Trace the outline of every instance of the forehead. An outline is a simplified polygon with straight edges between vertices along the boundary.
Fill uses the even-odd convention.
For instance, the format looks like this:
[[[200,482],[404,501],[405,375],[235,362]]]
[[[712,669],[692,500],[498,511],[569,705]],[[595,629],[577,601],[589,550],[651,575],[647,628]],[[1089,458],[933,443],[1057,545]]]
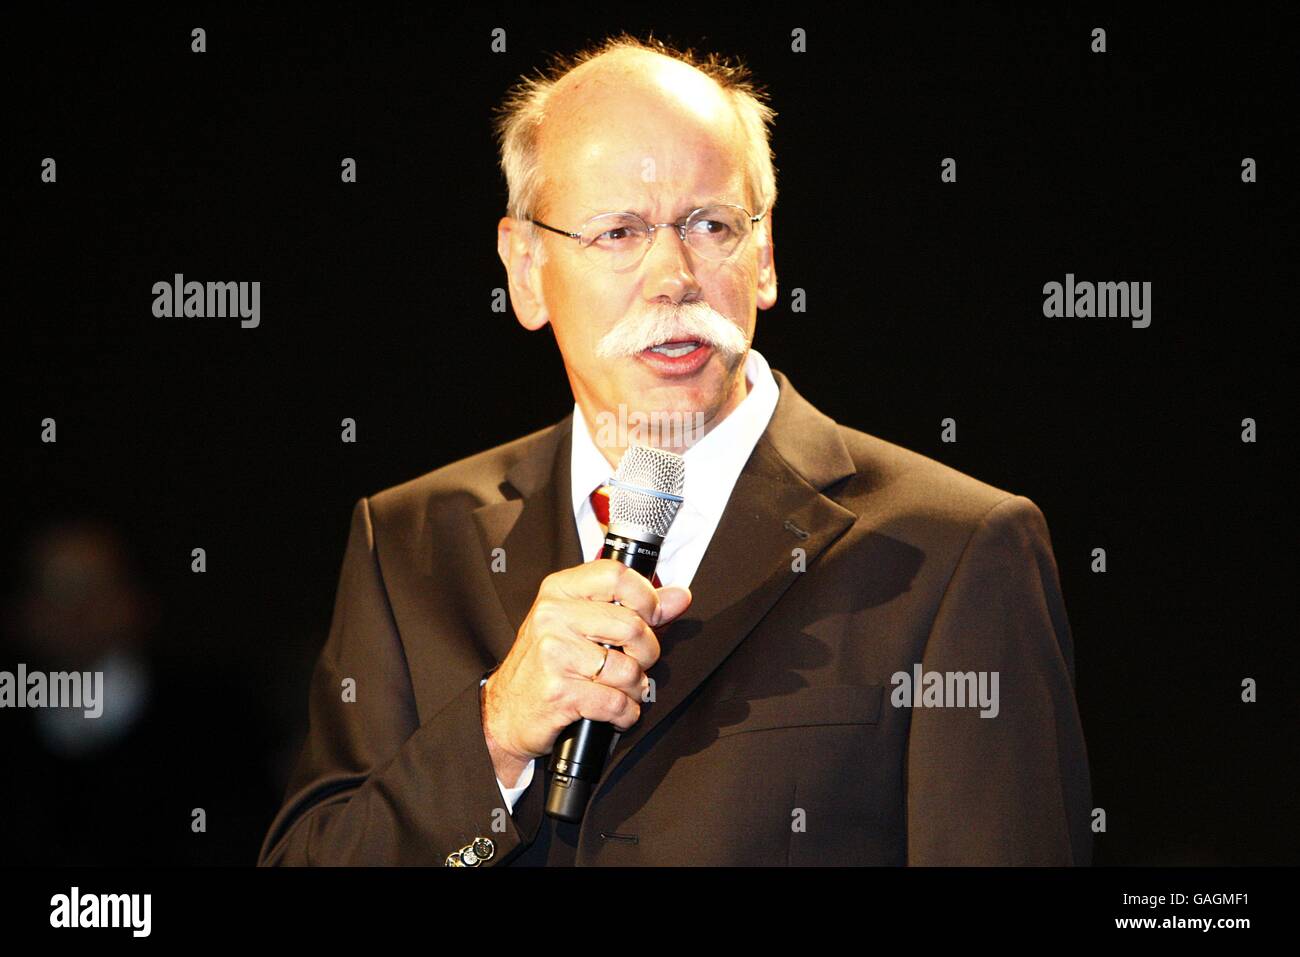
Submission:
[[[745,140],[733,103],[711,79],[673,60],[670,67],[639,73],[614,72],[581,77],[557,93],[540,134],[541,161],[548,186],[549,209],[554,213],[578,215],[628,208],[645,214],[675,216],[712,201],[745,204]]]

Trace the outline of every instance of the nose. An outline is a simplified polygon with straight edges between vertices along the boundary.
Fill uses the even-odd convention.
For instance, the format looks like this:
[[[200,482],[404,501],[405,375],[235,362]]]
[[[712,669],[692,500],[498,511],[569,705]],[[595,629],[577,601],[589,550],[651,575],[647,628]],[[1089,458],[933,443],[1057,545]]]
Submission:
[[[646,299],[650,300],[665,297],[674,302],[699,293],[701,288],[691,268],[689,248],[685,242],[682,228],[672,224],[658,224],[652,233],[650,245],[643,262]],[[660,240],[659,233],[667,234]]]

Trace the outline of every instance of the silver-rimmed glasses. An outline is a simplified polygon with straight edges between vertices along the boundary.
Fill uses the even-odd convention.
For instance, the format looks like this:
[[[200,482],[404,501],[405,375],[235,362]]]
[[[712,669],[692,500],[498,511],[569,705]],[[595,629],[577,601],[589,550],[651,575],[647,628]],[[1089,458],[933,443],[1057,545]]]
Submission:
[[[600,214],[586,221],[576,233],[560,229],[530,218],[533,224],[561,235],[576,239],[587,257],[616,271],[637,265],[653,243],[655,231],[663,227],[676,228],[681,239],[695,254],[708,261],[723,261],[731,256],[765,214],[752,215],[745,208],[729,204],[719,204],[695,209],[685,218],[676,222],[650,224],[634,212],[616,212]]]

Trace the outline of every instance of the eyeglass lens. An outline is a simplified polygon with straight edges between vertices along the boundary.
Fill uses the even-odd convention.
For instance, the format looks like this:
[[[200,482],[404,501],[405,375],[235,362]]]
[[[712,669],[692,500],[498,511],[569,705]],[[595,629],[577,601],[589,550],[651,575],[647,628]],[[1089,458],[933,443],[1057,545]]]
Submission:
[[[588,255],[616,264],[633,259],[645,253],[650,228],[640,217],[629,213],[610,213],[595,217],[584,225],[578,241]],[[695,253],[706,259],[719,260],[727,258],[749,231],[751,223],[746,211],[730,206],[715,206],[698,211],[686,222],[686,242]]]

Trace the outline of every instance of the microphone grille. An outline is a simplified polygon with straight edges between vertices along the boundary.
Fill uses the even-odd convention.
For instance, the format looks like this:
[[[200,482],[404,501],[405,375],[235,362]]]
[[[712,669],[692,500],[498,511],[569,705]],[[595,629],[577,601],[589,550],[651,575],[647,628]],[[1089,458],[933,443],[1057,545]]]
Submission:
[[[651,447],[631,445],[626,450],[613,477],[609,506],[610,525],[628,525],[640,528],[662,538],[666,536],[680,506],[684,482],[684,459],[681,455]]]

